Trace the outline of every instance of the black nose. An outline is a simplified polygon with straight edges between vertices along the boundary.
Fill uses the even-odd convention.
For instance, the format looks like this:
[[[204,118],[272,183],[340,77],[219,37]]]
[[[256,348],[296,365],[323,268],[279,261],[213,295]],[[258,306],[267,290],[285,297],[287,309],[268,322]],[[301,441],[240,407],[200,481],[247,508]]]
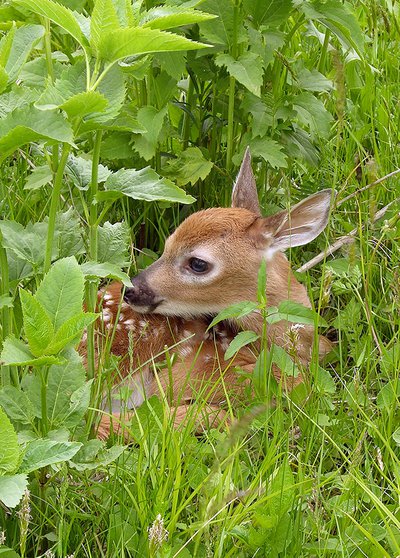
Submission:
[[[123,298],[124,302],[128,304],[132,303],[138,298],[139,290],[137,287],[133,286],[134,287],[126,288],[125,290]]]
[[[125,289],[124,297],[124,301],[128,304],[134,307],[149,308],[153,308],[159,302],[155,299],[157,298],[154,292],[148,284],[144,273],[142,273],[137,276],[131,279],[132,283],[131,287]]]

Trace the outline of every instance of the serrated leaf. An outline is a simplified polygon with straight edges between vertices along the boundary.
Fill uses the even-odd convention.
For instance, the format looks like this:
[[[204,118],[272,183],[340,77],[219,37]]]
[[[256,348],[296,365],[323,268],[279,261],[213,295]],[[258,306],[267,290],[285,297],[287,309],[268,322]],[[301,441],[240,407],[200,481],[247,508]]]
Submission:
[[[18,475],[0,476],[0,501],[2,501],[4,505],[10,508],[15,508],[19,503],[28,485],[27,474],[16,474]],[[7,556],[5,554],[4,558],[18,558],[18,554],[14,553]],[[1,555],[1,549],[0,551],[0,557]]]
[[[9,308],[13,307],[13,298],[7,295],[0,295],[0,309],[8,307]]]
[[[35,357],[40,357],[45,354],[45,350],[53,338],[54,334],[54,329],[51,321],[44,308],[34,296],[24,290],[20,290],[20,297],[22,308],[24,328],[30,350]]]
[[[322,393],[334,394],[336,390],[335,382],[331,376],[328,371],[318,366],[314,379],[314,383],[317,389]]]
[[[125,286],[130,287],[132,286],[131,280],[129,276],[125,273],[121,271],[117,265],[107,263],[107,262],[102,263],[90,261],[80,265],[84,275],[88,278],[105,278],[107,277],[121,281]]]
[[[0,438],[1,442],[0,447],[0,475],[14,472],[18,466],[20,458],[20,451],[18,443],[17,435],[9,419],[3,410],[0,407]]]
[[[167,114],[167,106],[163,107],[160,111],[152,106],[146,106],[140,108],[138,112],[137,117],[139,124],[145,128],[147,132],[144,132],[135,138],[134,143],[135,148],[145,160],[150,160],[155,154],[158,143],[158,139],[162,128],[165,117]]]
[[[23,7],[31,11],[36,14],[49,19],[58,25],[73,37],[83,47],[87,45],[87,41],[83,35],[79,24],[72,11],[61,4],[58,3],[51,0],[15,0],[15,4]]]
[[[82,444],[78,442],[62,442],[46,439],[42,439],[38,440],[35,440],[27,444],[26,450],[21,464],[19,470],[24,473],[28,473],[49,465],[67,461],[73,457],[79,450]]]
[[[16,88],[13,88],[10,92],[0,95],[0,117],[4,117],[11,112],[17,108],[21,109],[23,107],[27,105],[31,105],[37,98],[37,92],[33,90],[22,87],[24,86],[20,86]]]
[[[69,257],[57,261],[43,279],[36,293],[36,298],[42,305],[51,319],[55,330],[58,330],[63,323],[81,311],[82,307],[83,299],[84,279],[83,274],[75,258]]]
[[[45,353],[51,355],[56,354],[65,348],[70,343],[77,340],[82,334],[84,329],[89,325],[95,321],[98,315],[94,313],[85,313],[81,312],[81,313],[72,317],[64,322],[56,332],[52,340],[46,348]]]
[[[0,227],[3,237],[3,244],[5,248],[13,253],[19,259],[27,261],[34,266],[40,266],[43,262],[44,257],[43,252],[43,245],[45,242],[47,234],[47,223],[41,223],[28,224],[25,228],[19,223],[12,221],[0,221]]]
[[[100,113],[96,113],[85,116],[84,121],[79,129],[83,131],[82,132],[94,129],[103,128],[104,124],[109,122],[118,117],[119,114],[125,100],[125,76],[121,69],[118,65],[114,65],[107,73],[100,83],[97,89],[105,98],[108,102],[107,107]]]
[[[129,265],[129,248],[131,241],[129,226],[124,222],[120,222],[113,224],[106,222],[98,228],[98,251],[97,258],[99,263],[110,263],[122,267]]]
[[[189,25],[212,19],[214,19],[216,16],[212,14],[202,12],[198,10],[194,10],[179,6],[167,6],[157,6],[147,11],[142,17],[139,24],[144,27],[163,30],[185,25]]]
[[[245,316],[249,314],[258,308],[258,304],[254,302],[250,301],[245,301],[236,303],[222,310],[212,321],[209,328],[213,327],[220,322],[227,319],[234,318],[240,318]]]
[[[13,336],[10,336],[5,339],[0,357],[0,364],[11,365],[40,366],[45,365],[58,364],[64,360],[53,356],[44,356],[36,359],[30,351],[28,345]]]
[[[17,78],[33,47],[35,46],[44,35],[45,30],[43,26],[30,24],[28,25],[24,25],[16,29],[13,38],[7,61],[4,66],[9,78],[9,83],[14,82]]]
[[[17,149],[27,143],[40,140],[45,140],[51,142],[59,142],[73,144],[73,134],[72,129],[61,113],[53,112],[44,113],[32,106],[27,106],[20,109],[16,109],[7,115],[4,119],[0,120],[0,162]]]
[[[289,73],[288,81],[300,89],[305,90],[316,92],[327,92],[333,90],[333,83],[317,70],[314,67],[311,71],[304,67],[299,70],[294,78]]]
[[[227,53],[218,54],[215,59],[215,63],[219,66],[225,66],[229,74],[234,77],[237,81],[243,85],[251,92],[258,97],[261,95],[261,88],[263,81],[263,71],[262,60],[260,56],[252,52],[249,51],[235,59]]]
[[[207,47],[202,43],[195,42],[178,35],[156,29],[138,28],[126,28],[105,33],[100,37],[100,41],[98,47],[99,54],[102,59],[109,62],[114,62],[130,56],[159,52],[186,50],[193,50]]]
[[[19,389],[18,389],[13,386],[5,386],[0,391],[0,404],[10,419],[26,424],[30,424],[33,420],[35,416],[33,406],[25,393]]]
[[[310,132],[314,135],[320,135],[326,138],[329,134],[331,129],[331,123],[333,119],[332,115],[326,110],[325,106],[321,100],[316,98],[311,92],[303,92],[296,96],[292,100],[294,109],[296,110],[299,121],[309,127]]]
[[[206,39],[214,43],[225,45],[227,47],[233,47],[234,37],[236,36],[237,43],[240,43],[247,39],[244,25],[235,25],[234,6],[230,0],[206,0],[201,3],[202,11],[211,13],[219,17],[215,20],[203,22],[199,24],[201,33]]]
[[[95,53],[98,52],[101,37],[103,34],[120,28],[120,24],[114,4],[112,0],[96,0],[92,11],[90,27],[90,43]]]
[[[81,221],[79,214],[74,207],[70,207],[66,212],[58,212],[56,216],[56,230],[55,241],[57,249],[57,257],[63,258],[84,253],[85,249],[83,239]]]
[[[135,199],[139,199],[147,201],[154,201],[159,200],[175,202],[186,204],[191,203],[196,200],[192,196],[188,195],[169,180],[162,178],[153,170],[149,167],[140,170],[128,169],[122,169],[111,175],[105,182],[105,191],[98,192],[97,199],[101,201],[108,199],[117,199],[123,196],[127,196]]]
[[[243,347],[251,343],[254,343],[259,337],[259,335],[252,331],[245,330],[238,333],[235,337],[230,343],[228,348],[225,353],[224,357],[225,361],[230,359]]]
[[[213,167],[213,163],[204,158],[203,154],[198,147],[190,147],[184,151],[175,159],[168,164],[168,175],[173,177],[179,186],[184,186],[189,183],[194,185],[199,179],[204,180],[209,174]]]
[[[267,138],[257,139],[251,140],[250,145],[252,155],[255,156],[261,157],[274,168],[287,168],[287,159],[286,155],[283,151],[283,146],[277,143],[276,141],[266,137]]]
[[[34,168],[32,172],[28,176],[26,180],[24,188],[26,190],[36,190],[43,186],[52,182],[53,178],[53,174],[51,170],[48,165],[39,166]]]
[[[244,0],[243,4],[245,8],[246,14],[250,15],[254,24],[258,26],[277,27],[288,18],[292,7],[292,0]]]
[[[104,111],[108,104],[107,100],[99,91],[88,91],[84,92],[81,92],[71,97],[59,106],[64,110],[70,118],[81,117],[91,114]]]
[[[79,156],[69,155],[66,168],[68,174],[72,179],[75,186],[81,190],[87,190],[91,181],[92,169],[92,161],[88,159]],[[105,166],[99,164],[98,167],[98,184],[103,182],[113,173]]]

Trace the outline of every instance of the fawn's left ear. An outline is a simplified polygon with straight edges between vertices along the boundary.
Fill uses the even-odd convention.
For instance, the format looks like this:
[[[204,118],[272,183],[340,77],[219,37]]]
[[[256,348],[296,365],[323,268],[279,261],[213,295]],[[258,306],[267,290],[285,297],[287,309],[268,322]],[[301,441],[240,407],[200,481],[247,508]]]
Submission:
[[[256,220],[249,230],[257,244],[261,248],[265,248],[269,257],[278,251],[283,251],[289,248],[306,244],[310,242],[318,236],[324,229],[328,222],[331,200],[333,196],[332,190],[328,189],[312,195],[297,204],[289,211],[284,211],[266,218]]]
[[[232,207],[248,209],[257,215],[261,215],[255,178],[251,166],[251,156],[249,147],[247,146],[240,169],[233,187],[232,196]]]

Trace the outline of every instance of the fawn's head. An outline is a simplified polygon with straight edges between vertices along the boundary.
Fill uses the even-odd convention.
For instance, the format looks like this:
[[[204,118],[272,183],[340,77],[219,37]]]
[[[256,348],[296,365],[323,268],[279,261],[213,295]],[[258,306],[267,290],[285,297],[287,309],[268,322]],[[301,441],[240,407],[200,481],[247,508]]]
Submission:
[[[231,208],[213,208],[200,211],[188,217],[166,241],[164,252],[159,260],[132,279],[132,287],[125,291],[125,300],[138,312],[152,312],[173,316],[188,316],[213,315],[235,302],[256,299],[258,270],[263,259],[267,260],[267,293],[269,304],[273,305],[278,301],[290,298],[304,304],[309,302],[305,290],[291,275],[288,262],[283,253],[287,248],[306,244],[319,235],[327,224],[332,190],[324,190],[303,200],[288,211],[283,211],[266,218],[261,216],[254,175],[252,171],[250,153],[247,149],[233,190]]]

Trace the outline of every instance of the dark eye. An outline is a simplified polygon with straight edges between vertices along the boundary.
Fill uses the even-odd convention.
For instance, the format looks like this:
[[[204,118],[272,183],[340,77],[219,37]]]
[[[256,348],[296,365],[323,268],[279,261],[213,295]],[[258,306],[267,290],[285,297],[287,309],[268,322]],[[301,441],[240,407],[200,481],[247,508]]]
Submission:
[[[189,265],[190,269],[196,273],[203,273],[207,271],[209,266],[209,264],[205,261],[201,259],[197,258],[190,258],[189,261]]]

